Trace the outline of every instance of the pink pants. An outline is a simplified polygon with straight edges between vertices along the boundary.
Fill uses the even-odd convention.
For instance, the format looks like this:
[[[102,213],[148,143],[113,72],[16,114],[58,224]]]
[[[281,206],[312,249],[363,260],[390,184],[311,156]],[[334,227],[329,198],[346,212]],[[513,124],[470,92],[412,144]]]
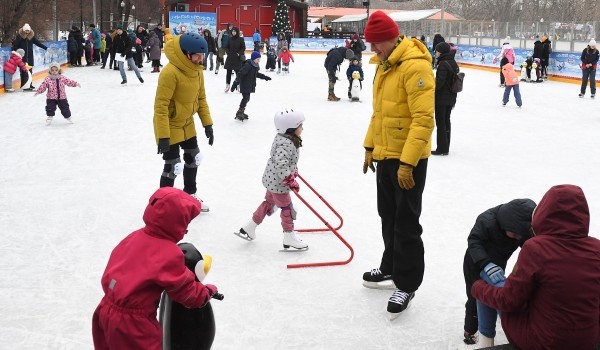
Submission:
[[[274,205],[281,208],[281,224],[284,231],[294,231],[294,224],[292,214],[292,205],[290,193],[274,193],[267,191],[265,197],[265,201],[262,202],[253,214],[253,220],[257,225],[261,224],[265,217],[272,214]]]

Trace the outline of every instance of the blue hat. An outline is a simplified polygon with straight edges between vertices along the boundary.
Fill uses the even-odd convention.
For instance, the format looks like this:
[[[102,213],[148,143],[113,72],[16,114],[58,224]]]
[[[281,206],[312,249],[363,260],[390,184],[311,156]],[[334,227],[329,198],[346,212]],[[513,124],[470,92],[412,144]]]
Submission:
[[[257,51],[253,51],[251,55],[251,60],[255,60],[256,58],[260,58],[261,56],[262,55],[258,52]]]

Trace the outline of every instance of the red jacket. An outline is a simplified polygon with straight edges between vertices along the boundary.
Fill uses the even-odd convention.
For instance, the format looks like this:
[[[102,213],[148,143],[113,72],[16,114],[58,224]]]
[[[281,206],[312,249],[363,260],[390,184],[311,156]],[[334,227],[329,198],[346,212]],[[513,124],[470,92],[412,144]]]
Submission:
[[[185,266],[183,253],[177,244],[183,237],[191,220],[200,213],[200,203],[180,190],[166,187],[160,189],[153,194],[143,216],[146,226],[130,234],[117,245],[112,252],[101,281],[105,295],[94,313],[92,329],[95,349],[118,349],[139,350],[161,349],[162,330],[156,318],[156,311],[162,291],[167,291],[171,299],[189,308],[198,308],[204,306],[210,299],[210,291],[200,282],[195,281],[195,274]]]
[[[21,56],[15,52],[13,51],[10,56],[9,60],[5,62],[3,69],[5,71],[10,73],[11,74],[15,74],[15,73],[18,66],[22,71],[26,71],[27,69],[25,64],[22,60]]]
[[[513,271],[508,277],[503,288],[495,288],[480,280],[471,287],[473,296],[484,303],[499,310],[501,314],[502,325],[510,343],[521,349],[592,349],[600,339],[600,240],[588,236],[589,222],[589,210],[584,194],[579,187],[571,185],[561,185],[553,187],[546,193],[534,212],[531,224],[536,236],[527,241],[522,248]]]
[[[289,50],[281,50],[283,51],[279,54],[278,59],[281,59],[284,64],[289,64],[291,60],[293,63],[294,59],[293,56]]]

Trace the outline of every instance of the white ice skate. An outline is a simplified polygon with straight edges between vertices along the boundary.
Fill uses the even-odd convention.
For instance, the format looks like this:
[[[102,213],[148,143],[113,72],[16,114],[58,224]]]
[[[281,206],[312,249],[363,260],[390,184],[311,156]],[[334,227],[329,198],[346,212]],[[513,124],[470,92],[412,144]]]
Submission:
[[[296,231],[284,231],[283,245],[284,249],[285,250],[280,250],[285,252],[294,251],[301,251],[308,250],[308,245],[300,239],[297,236],[297,235]],[[291,246],[297,250],[289,250]]]
[[[226,84],[226,86],[224,90],[225,94],[226,93],[230,91],[230,84]]]
[[[351,92],[351,101],[354,102],[359,102],[360,100],[360,94],[361,90],[360,85],[360,72],[356,71],[352,73],[352,80],[353,78],[350,94]]]
[[[243,239],[250,241],[254,240],[256,237],[256,228],[258,225],[252,220],[250,220],[247,224],[242,227],[238,232],[234,232],[234,234]]]
[[[53,121],[53,117],[49,116],[50,117],[47,117],[46,121],[46,125],[51,125],[52,121]]]
[[[201,203],[201,212],[209,212],[210,210],[209,206],[201,199],[200,198],[196,193],[190,195]]]

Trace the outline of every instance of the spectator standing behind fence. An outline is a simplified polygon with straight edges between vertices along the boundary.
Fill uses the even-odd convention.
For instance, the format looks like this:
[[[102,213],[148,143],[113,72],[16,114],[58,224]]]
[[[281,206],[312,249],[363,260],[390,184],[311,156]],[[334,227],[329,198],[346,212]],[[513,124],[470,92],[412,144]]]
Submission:
[[[591,39],[587,47],[583,51],[581,55],[582,82],[579,97],[583,98],[585,94],[588,80],[590,85],[591,98],[594,98],[596,90],[595,77],[597,66],[599,59],[599,52],[596,47],[596,41],[593,39]]]
[[[498,288],[481,281],[474,282],[471,292],[477,300],[499,311],[503,329],[510,343],[518,349],[593,349],[600,340],[600,240],[589,236],[590,213],[587,201],[581,188],[573,185],[557,185],[548,190],[534,211],[531,223],[533,236],[522,247],[512,272],[507,278],[502,288]]]
[[[552,52],[551,43],[551,42],[548,36],[544,35],[542,38],[542,55],[541,62],[542,78],[547,81],[547,78],[550,54]]]
[[[43,44],[35,37],[35,33],[31,28],[29,24],[25,23],[23,27],[19,29],[17,36],[13,43],[12,47],[12,51],[15,51],[19,49],[23,49],[24,51],[23,61],[30,66],[29,71],[33,75],[32,68],[34,65],[34,57],[33,46],[34,44],[44,50],[47,50],[47,47]],[[26,70],[21,70],[20,74],[21,76],[21,82],[23,86],[28,80],[28,75]],[[28,90],[32,91],[36,88],[32,84]]]

